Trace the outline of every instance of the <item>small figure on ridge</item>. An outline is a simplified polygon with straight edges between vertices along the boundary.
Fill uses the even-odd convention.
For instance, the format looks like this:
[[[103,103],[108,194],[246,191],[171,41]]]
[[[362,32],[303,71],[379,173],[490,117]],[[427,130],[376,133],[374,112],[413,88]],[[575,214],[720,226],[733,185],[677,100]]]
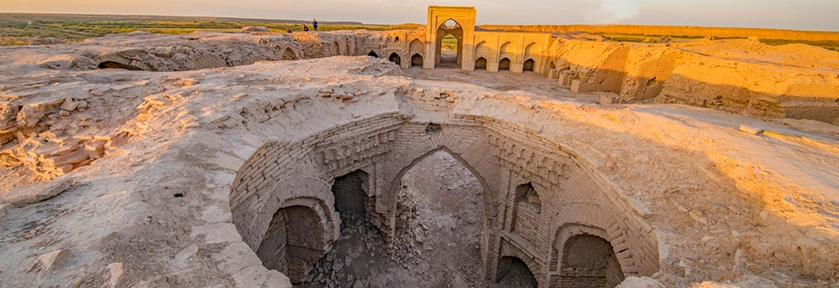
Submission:
[[[318,31],[318,23],[316,19],[313,19],[312,26],[313,24],[314,31]]]

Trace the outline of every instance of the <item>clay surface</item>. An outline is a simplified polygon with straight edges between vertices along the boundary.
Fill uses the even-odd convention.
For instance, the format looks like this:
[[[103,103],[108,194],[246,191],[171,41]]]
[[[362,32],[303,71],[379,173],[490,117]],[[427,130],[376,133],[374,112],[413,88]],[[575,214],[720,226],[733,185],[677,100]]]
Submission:
[[[839,139],[836,93],[839,53],[798,45],[772,47],[746,40],[635,45],[546,37],[536,70],[523,72],[525,61],[511,61],[523,71],[473,71],[458,64],[424,70],[411,64],[411,34],[425,40],[426,31],[266,34],[225,33],[117,36],[93,39],[83,44],[1,48],[0,56],[0,286],[155,287],[385,287],[397,285],[461,287],[524,286],[551,287],[616,285],[620,287],[829,287],[839,284]],[[528,44],[488,52],[525,58]],[[441,49],[442,59],[458,53]],[[401,55],[399,65],[385,55]],[[372,51],[386,59],[367,56]]]

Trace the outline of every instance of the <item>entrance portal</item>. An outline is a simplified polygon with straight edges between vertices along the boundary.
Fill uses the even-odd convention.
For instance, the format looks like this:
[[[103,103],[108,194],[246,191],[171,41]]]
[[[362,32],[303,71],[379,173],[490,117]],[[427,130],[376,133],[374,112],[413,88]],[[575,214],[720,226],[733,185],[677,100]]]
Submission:
[[[459,23],[450,19],[438,27],[437,34],[437,56],[436,63],[440,66],[452,68],[459,68],[462,63],[462,52],[463,30]]]
[[[372,51],[367,54],[367,55],[372,57],[379,58],[379,55],[373,51]]]

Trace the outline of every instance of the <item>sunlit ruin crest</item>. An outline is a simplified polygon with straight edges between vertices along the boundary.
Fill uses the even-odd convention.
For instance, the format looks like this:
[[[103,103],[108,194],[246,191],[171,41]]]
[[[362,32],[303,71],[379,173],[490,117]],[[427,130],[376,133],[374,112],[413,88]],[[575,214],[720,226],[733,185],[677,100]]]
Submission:
[[[240,32],[167,35],[140,32],[89,39],[76,45],[43,38],[29,46],[0,48],[0,285],[7,287],[637,287],[836,287],[839,277],[839,52],[801,44],[769,46],[746,33],[770,33],[807,40],[839,39],[839,33],[721,29],[717,33],[744,33],[743,37],[676,39],[665,37],[637,43],[618,42],[584,32],[551,31],[551,26],[476,26],[475,8],[430,6],[427,25],[411,30],[277,33],[263,27],[249,27]],[[706,33],[694,26],[684,33]]]

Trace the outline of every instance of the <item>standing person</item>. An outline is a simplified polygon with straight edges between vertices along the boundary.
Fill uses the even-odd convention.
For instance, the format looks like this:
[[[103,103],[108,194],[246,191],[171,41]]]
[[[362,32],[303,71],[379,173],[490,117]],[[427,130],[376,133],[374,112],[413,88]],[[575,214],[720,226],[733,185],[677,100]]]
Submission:
[[[309,31],[309,29],[304,23],[303,27],[303,31],[305,32]]]
[[[318,23],[316,19],[313,19],[313,23],[312,23],[314,30],[314,31],[318,31]]]

